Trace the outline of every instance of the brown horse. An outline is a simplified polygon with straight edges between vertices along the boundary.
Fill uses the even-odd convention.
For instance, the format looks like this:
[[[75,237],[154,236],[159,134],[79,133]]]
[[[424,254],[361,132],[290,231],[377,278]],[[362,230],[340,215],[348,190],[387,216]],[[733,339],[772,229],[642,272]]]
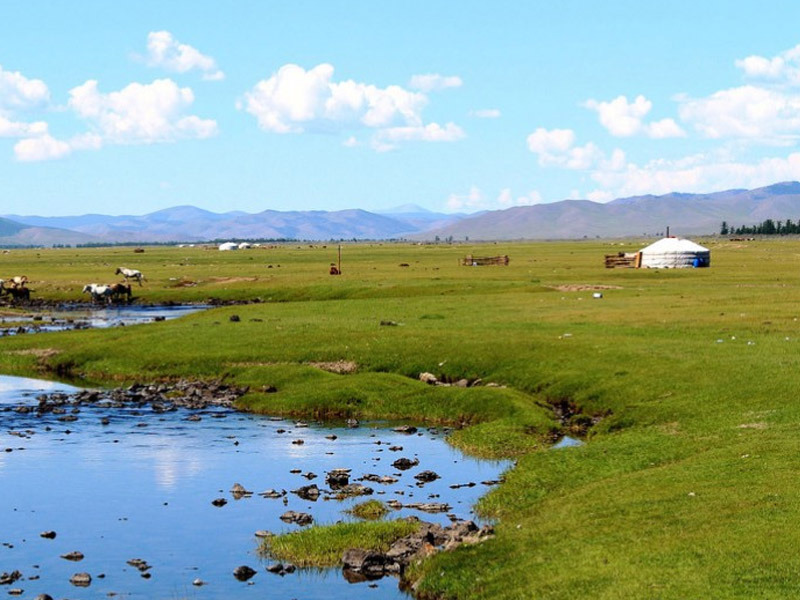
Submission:
[[[10,295],[12,298],[13,302],[26,301],[26,302],[30,300],[30,289],[24,286],[20,287],[5,287],[4,285],[0,285],[0,296],[5,295],[3,294]]]
[[[109,286],[111,290],[111,297],[114,302],[120,302],[125,296],[125,302],[130,304],[132,297],[132,290],[130,284],[119,282],[121,283],[116,283]]]

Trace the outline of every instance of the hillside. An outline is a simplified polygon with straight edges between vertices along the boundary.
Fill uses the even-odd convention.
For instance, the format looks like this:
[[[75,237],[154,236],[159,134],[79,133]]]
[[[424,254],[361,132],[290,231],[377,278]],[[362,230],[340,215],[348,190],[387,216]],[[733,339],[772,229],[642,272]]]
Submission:
[[[430,239],[434,237],[482,240],[505,239],[574,239],[586,237],[617,237],[635,235],[652,235],[663,232],[669,226],[672,232],[683,235],[712,234],[718,232],[722,221],[727,221],[729,225],[751,225],[769,218],[777,220],[800,218],[800,182],[785,182],[752,190],[735,189],[707,194],[688,194],[674,193],[658,196],[650,195],[618,199],[605,204],[581,200],[566,200],[549,204],[516,207],[477,215],[415,237]]]

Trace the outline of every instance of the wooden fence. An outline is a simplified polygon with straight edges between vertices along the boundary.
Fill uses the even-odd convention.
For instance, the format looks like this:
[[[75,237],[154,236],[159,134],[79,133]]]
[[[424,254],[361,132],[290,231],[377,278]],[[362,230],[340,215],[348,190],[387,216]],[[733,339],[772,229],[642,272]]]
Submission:
[[[492,257],[475,257],[471,255],[468,255],[459,261],[462,266],[495,266],[493,265],[506,266],[509,264],[509,258],[507,255]]]

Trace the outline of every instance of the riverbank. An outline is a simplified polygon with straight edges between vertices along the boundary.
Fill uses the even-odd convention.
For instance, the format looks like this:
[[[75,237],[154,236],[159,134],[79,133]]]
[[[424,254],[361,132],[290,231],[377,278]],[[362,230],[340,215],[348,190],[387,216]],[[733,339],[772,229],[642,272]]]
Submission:
[[[221,277],[260,277],[256,280],[230,282],[226,295],[264,299],[264,303],[219,308],[176,321],[139,328],[72,332],[3,340],[0,367],[4,372],[66,374],[95,381],[134,381],[144,371],[155,377],[221,378],[252,389],[239,403],[249,410],[316,417],[403,418],[464,424],[450,439],[458,446],[485,455],[514,457],[518,462],[501,486],[478,503],[481,514],[498,520],[492,540],[430,558],[411,571],[421,597],[481,598],[786,597],[800,584],[795,534],[784,525],[800,515],[800,493],[795,491],[793,462],[800,445],[796,436],[800,407],[791,399],[799,361],[800,243],[773,239],[761,242],[712,244],[713,268],[683,271],[603,270],[602,257],[610,242],[497,245],[497,253],[511,256],[509,267],[459,268],[457,258],[471,250],[457,247],[361,246],[346,248],[344,276],[330,277],[318,267],[325,255],[321,249],[287,249],[256,264],[245,254],[207,266]],[[577,425],[597,419],[584,446],[544,452],[554,430],[562,429],[551,408],[567,404]],[[168,288],[169,277],[156,278],[152,296],[189,301],[198,288]],[[447,382],[482,380],[483,385],[468,387],[426,385],[418,379],[426,371]],[[176,249],[164,249],[159,264],[177,264],[183,255]],[[354,365],[347,373],[332,373],[316,365],[343,362]],[[268,262],[281,264],[280,276],[262,280]],[[596,300],[585,286],[611,286]],[[614,241],[614,251],[637,248]]]

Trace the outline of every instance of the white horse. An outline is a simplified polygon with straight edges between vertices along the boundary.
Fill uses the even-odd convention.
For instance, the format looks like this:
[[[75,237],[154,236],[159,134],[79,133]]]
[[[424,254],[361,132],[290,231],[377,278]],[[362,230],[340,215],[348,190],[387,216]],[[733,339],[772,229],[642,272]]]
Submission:
[[[136,279],[141,287],[142,282],[145,278],[140,270],[130,269],[123,267],[118,267],[115,272],[115,274],[122,274],[126,280],[131,279]]]
[[[82,293],[89,293],[94,301],[99,303],[104,301],[106,304],[110,304],[112,300],[113,291],[112,287],[108,285],[91,283],[84,286]]]
[[[15,276],[8,280],[12,287],[17,288],[25,286],[28,281],[27,276]]]

